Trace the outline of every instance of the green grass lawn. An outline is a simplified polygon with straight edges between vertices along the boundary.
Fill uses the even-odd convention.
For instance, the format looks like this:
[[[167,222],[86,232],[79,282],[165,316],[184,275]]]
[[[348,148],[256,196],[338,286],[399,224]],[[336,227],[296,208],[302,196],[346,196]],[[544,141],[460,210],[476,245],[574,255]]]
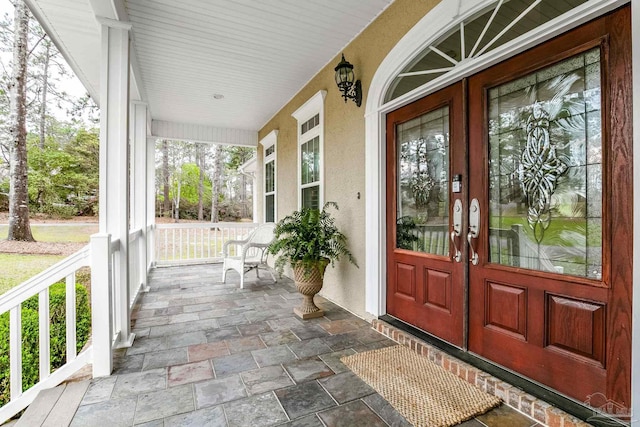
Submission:
[[[67,256],[61,255],[25,254],[0,253],[0,295],[51,266]],[[32,224],[31,229],[35,240],[39,242],[89,243],[90,235],[98,232],[98,224],[86,225],[76,225],[72,224],[57,226],[45,224]],[[0,226],[0,240],[7,238],[8,226]]]
[[[89,242],[90,235],[96,233],[98,230],[98,224],[86,225],[69,225],[53,226],[45,224],[32,224],[31,228],[33,236],[36,241],[43,242]],[[8,232],[8,226],[2,225],[0,228],[0,239],[6,239]]]
[[[0,295],[51,266],[65,257],[61,255],[33,255],[0,253],[0,270],[2,274],[0,277]]]

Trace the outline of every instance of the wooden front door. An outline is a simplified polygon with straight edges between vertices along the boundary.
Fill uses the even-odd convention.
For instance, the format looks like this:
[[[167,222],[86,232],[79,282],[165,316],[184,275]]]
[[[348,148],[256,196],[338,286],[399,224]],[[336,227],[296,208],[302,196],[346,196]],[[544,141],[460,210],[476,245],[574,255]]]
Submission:
[[[475,75],[465,81],[387,115],[388,264],[387,313],[495,363],[582,402],[607,400],[619,408],[630,407],[632,248],[632,179],[630,28],[630,10],[627,6]],[[454,202],[459,198],[462,204],[464,230],[455,241],[464,246],[461,262],[456,262],[450,236],[453,225]],[[445,248],[433,253],[430,234],[438,224],[447,232]],[[443,108],[449,112],[448,137],[430,125]],[[453,193],[454,175],[462,173],[463,192]],[[442,151],[448,153],[448,166],[436,169]],[[458,109],[458,100],[462,100],[465,87],[467,102]],[[468,325],[467,341],[463,341],[463,325]],[[466,291],[468,312],[462,309]],[[448,141],[444,149],[436,141]]]
[[[469,350],[583,402],[596,393],[629,408],[630,384],[631,253],[632,247],[631,196],[632,192],[630,44],[630,9],[626,7],[469,78],[469,141],[470,161],[470,198],[478,198],[481,213],[479,237],[471,240],[479,261],[469,265]]]
[[[454,202],[459,199],[460,193],[452,193],[449,186],[453,171],[461,171],[464,166],[464,136],[462,130],[462,84],[456,84],[389,114],[387,118],[387,195],[387,268],[388,274],[387,297],[387,313],[431,333],[457,346],[463,346],[463,266],[461,256],[457,257],[449,235],[453,227]],[[462,204],[458,201],[456,217],[461,217]]]

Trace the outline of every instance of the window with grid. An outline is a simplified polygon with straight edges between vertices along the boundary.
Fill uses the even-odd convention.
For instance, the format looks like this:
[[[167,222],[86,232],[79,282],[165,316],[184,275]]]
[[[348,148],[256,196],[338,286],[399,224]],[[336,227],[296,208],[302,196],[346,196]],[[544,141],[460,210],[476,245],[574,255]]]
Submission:
[[[298,120],[298,161],[299,169],[298,174],[299,191],[298,195],[300,208],[304,207],[317,209],[321,208],[323,201],[322,187],[323,183],[323,171],[322,167],[323,157],[323,112],[325,91],[320,91],[292,115]]]
[[[276,222],[276,150],[277,134],[277,130],[271,132],[260,142],[263,146],[264,157],[264,222]]]
[[[300,150],[301,178],[301,207],[306,207],[318,209],[320,206],[319,194],[320,190],[320,136],[315,137],[301,144]]]

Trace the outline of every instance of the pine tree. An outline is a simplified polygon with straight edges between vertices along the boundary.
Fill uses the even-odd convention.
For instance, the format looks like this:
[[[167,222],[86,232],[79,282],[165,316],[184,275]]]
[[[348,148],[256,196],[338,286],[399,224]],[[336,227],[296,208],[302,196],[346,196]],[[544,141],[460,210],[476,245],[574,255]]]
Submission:
[[[169,185],[170,181],[169,166],[169,155],[168,142],[165,138],[161,143],[162,154],[162,172],[163,194],[164,198],[162,215],[165,216],[171,211],[170,188]]]
[[[29,12],[23,0],[17,0],[15,6],[13,64],[12,77],[9,84],[10,102],[9,135],[10,133],[9,150],[10,176],[9,205],[9,221],[8,240],[29,241],[34,241],[30,228],[29,215],[27,152],[26,107],[26,89],[28,48],[27,44],[28,36]]]
[[[221,147],[216,143],[212,148],[213,159],[212,176],[211,178],[212,182],[212,193],[211,216],[211,222],[215,223],[219,222],[219,199],[222,188],[222,152]]]
[[[196,160],[199,170],[198,195],[198,220],[203,222],[204,216],[204,208],[203,204],[204,194],[204,182],[205,174],[206,158],[204,150],[204,144],[196,144]]]

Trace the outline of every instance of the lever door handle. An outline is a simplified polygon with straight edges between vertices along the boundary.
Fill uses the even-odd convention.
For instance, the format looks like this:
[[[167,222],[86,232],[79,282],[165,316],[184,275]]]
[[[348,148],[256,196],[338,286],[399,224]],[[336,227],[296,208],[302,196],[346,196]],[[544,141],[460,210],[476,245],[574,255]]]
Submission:
[[[473,265],[477,265],[479,260],[479,258],[478,254],[474,249],[472,241],[473,238],[475,238],[472,231],[470,230],[467,235],[467,241],[469,246],[470,254],[470,261]]]
[[[462,256],[461,252],[458,248],[456,243],[456,239],[459,235],[459,233],[454,232],[456,231],[451,231],[450,237],[454,248],[453,260],[457,262],[461,262]]]
[[[477,265],[479,261],[479,255],[475,250],[473,246],[472,240],[478,238],[480,230],[480,206],[478,201],[475,197],[471,202],[470,206],[469,215],[469,231],[467,235],[467,241],[469,246],[470,254],[470,261],[473,265]]]
[[[463,213],[462,203],[460,199],[456,199],[454,203],[453,212],[453,223],[452,230],[450,236],[454,251],[452,259],[457,262],[461,262],[462,256],[461,252],[458,248],[456,242],[456,238],[460,236],[462,229],[462,211]]]

